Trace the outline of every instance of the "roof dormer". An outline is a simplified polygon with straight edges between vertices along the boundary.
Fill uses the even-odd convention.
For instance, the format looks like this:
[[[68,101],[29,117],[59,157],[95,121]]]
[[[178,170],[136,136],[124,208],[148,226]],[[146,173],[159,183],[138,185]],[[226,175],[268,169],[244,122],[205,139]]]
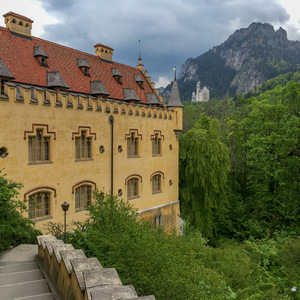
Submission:
[[[96,97],[99,98],[106,98],[110,95],[108,91],[105,88],[103,84],[100,80],[95,80],[97,81],[90,81],[90,86],[91,94]]]
[[[91,77],[89,73],[90,66],[85,59],[86,58],[78,58],[77,61],[78,66],[81,70],[84,75],[84,76],[89,77]]]
[[[117,68],[113,68],[111,69],[112,73],[113,78],[114,77],[118,84],[122,84],[121,77],[123,77],[123,76],[119,71]]]
[[[7,28],[13,33],[28,37],[31,37],[31,33],[32,25],[33,21],[30,19],[24,16],[15,13],[11,11],[7,13],[3,15],[3,16],[5,20],[6,28]]]
[[[141,89],[144,89],[143,85],[144,81],[140,75],[141,74],[134,74],[134,78],[136,83],[138,84]]]
[[[42,47],[43,46],[34,46],[33,55],[35,57],[36,57],[40,65],[40,66],[47,67],[48,67],[47,60],[48,56],[49,57],[45,52]]]
[[[103,60],[108,62],[112,62],[112,58],[114,49],[108,46],[99,43],[94,46],[95,50],[95,54]]]
[[[141,100],[137,95],[135,92],[133,88],[123,88],[124,98],[124,100],[128,102],[129,103],[139,103]]]
[[[47,72],[47,87],[50,88],[51,88],[57,91],[59,90],[64,91],[67,89],[69,89],[69,87],[64,80],[59,72],[60,71],[50,71],[52,72]]]

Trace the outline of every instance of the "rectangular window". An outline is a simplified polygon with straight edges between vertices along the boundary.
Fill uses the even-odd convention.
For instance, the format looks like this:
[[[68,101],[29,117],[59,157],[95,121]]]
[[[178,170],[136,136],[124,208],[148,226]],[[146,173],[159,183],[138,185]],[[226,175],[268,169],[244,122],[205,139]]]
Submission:
[[[136,135],[133,132],[128,139],[127,137],[127,156],[130,157],[138,156],[138,138],[134,136]]]
[[[35,136],[32,136],[28,138],[28,158],[29,162],[40,162],[49,161],[50,159],[50,137],[44,137],[43,134],[43,130],[39,129],[37,131]]]
[[[1,95],[4,95],[5,89],[4,84],[6,81],[7,80],[1,80]]]
[[[82,131],[80,137],[76,137],[75,140],[75,158],[78,159],[86,159],[91,158],[91,143],[92,139],[91,138],[86,136],[86,131]]]
[[[156,133],[155,138],[152,139],[152,154],[155,155],[160,155],[161,153],[161,137],[160,139]]]

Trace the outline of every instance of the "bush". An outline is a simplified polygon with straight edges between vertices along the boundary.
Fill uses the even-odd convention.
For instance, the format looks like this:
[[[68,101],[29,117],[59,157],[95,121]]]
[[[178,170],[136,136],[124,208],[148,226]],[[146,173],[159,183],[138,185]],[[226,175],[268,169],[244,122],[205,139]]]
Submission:
[[[199,247],[204,247],[202,235],[193,235],[193,238],[184,238],[165,234],[162,228],[155,228],[149,223],[142,220],[137,222],[137,213],[129,203],[107,195],[98,191],[95,195],[93,206],[89,207],[90,217],[86,223],[84,231],[76,231],[74,235],[69,236],[73,245],[84,250],[87,256],[96,256],[104,267],[116,267],[123,284],[133,284],[139,296],[153,294],[158,299],[233,299],[235,295],[220,275],[210,268],[205,268],[201,259],[197,257],[196,253],[191,245],[191,241]]]
[[[21,184],[10,180],[6,179],[0,170],[0,251],[7,250],[11,246],[16,246],[23,243],[36,243],[36,236],[40,234],[40,231],[36,230],[32,221],[24,217],[22,213],[25,209],[25,205],[20,201],[13,200],[19,194],[17,190],[21,188]]]

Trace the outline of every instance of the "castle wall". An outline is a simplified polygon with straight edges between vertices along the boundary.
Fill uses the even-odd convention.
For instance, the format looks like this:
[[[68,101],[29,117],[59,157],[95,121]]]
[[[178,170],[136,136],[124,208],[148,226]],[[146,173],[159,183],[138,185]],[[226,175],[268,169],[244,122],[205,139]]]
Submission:
[[[75,189],[81,185],[86,184],[109,193],[111,188],[111,132],[112,126],[109,122],[109,117],[114,116],[113,131],[113,195],[120,194],[120,198],[127,199],[127,182],[130,177],[137,177],[139,181],[139,195],[128,200],[141,212],[140,216],[153,219],[156,214],[162,213],[167,232],[173,227],[177,228],[177,214],[179,214],[178,187],[178,140],[174,131],[181,128],[181,112],[162,108],[152,108],[145,105],[129,104],[122,101],[102,100],[77,94],[62,93],[35,87],[32,92],[30,86],[19,86],[20,93],[14,83],[5,83],[5,95],[0,95],[0,118],[1,122],[0,139],[0,147],[5,146],[10,154],[4,159],[0,159],[0,169],[4,169],[8,179],[23,183],[18,199],[24,201],[27,206],[30,195],[43,190],[50,192],[50,211],[49,216],[35,219],[36,227],[45,231],[44,225],[48,222],[63,222],[63,213],[61,205],[66,200],[70,205],[67,215],[67,223],[74,221],[82,221],[86,219],[87,213],[85,209],[75,209]],[[28,140],[40,127],[50,140],[50,162],[28,162]],[[91,158],[84,160],[75,160],[75,139],[83,128],[91,138]],[[139,139],[137,157],[127,157],[127,138],[131,132],[135,132]],[[162,144],[161,155],[152,155],[152,138],[156,132],[160,135]],[[152,175],[158,172],[162,175],[161,192],[152,194]]]

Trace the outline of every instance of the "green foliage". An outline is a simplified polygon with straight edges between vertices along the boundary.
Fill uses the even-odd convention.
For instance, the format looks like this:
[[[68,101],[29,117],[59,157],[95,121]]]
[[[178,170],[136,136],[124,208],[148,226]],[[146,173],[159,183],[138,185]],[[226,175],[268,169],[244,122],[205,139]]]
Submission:
[[[166,235],[161,228],[154,228],[150,223],[136,220],[136,212],[129,203],[97,191],[92,206],[88,208],[90,212],[90,216],[83,231],[76,231],[70,238],[73,245],[78,248],[82,248],[88,256],[96,256],[104,267],[116,267],[123,284],[133,284],[139,295],[155,294],[156,299],[234,299],[234,293],[226,283],[220,274],[209,268],[205,268],[202,259],[198,257],[192,244],[200,248],[204,247],[201,235],[192,235],[188,238]]]
[[[129,203],[97,191],[92,205],[89,209],[90,217],[83,230],[76,230],[74,234],[69,236],[71,242],[77,248],[82,248],[88,256],[96,256],[104,267],[116,267],[123,284],[133,284],[139,296],[153,294],[158,299],[276,299],[293,299],[290,291],[293,286],[298,286],[300,278],[299,272],[300,268],[299,254],[300,244],[298,238],[290,238],[284,233],[276,233],[275,238],[267,238],[260,240],[253,239],[240,243],[233,240],[219,240],[219,245],[215,248],[207,246],[207,241],[198,230],[189,225],[184,230],[184,236],[166,235],[161,228],[155,228],[149,223],[136,220],[136,212]]]
[[[21,184],[12,181],[5,178],[5,174],[4,176],[0,170],[0,251],[6,250],[11,246],[16,246],[23,243],[36,243],[36,236],[42,233],[34,228],[33,223],[27,218],[23,217],[22,213],[25,209],[25,205],[20,201],[13,200],[18,195],[18,191],[21,187]]]
[[[234,99],[211,100],[193,108],[193,120],[197,119],[196,108],[198,112],[198,121],[203,113],[213,118],[218,118],[220,125],[220,141],[228,147],[231,166],[227,179],[227,185],[223,188],[226,192],[227,204],[222,207],[224,218],[214,218],[214,225],[219,235],[237,238],[241,240],[247,239],[251,236],[261,239],[265,237],[267,231],[271,236],[277,231],[295,232],[299,235],[300,213],[300,173],[300,82],[290,82],[283,87],[279,86],[260,94],[256,97],[246,98],[237,95]],[[184,185],[188,186],[188,182],[184,180],[185,173],[181,173],[187,165],[180,164],[180,181],[180,198],[183,203],[183,211],[186,217],[195,217],[194,208],[185,209],[185,197],[192,198],[189,193],[182,189]],[[187,156],[193,153],[194,141],[185,138],[190,132],[183,135],[186,140],[185,147],[188,152],[183,150],[182,154]],[[202,139],[201,143],[207,146],[206,153],[214,153],[215,143],[207,144],[206,140]],[[202,152],[201,158],[210,165],[209,157]],[[190,169],[195,170],[194,164],[206,164],[201,161],[194,161]],[[192,191],[193,195],[199,196],[199,192]],[[183,115],[187,117],[192,114],[188,112]],[[194,184],[189,184],[190,191]],[[203,216],[197,211],[199,218]],[[201,153],[196,148],[196,153]],[[191,175],[189,181],[193,180]]]
[[[214,218],[220,218],[226,202],[226,197],[224,189],[226,183],[229,170],[229,157],[227,147],[221,142],[219,122],[216,119],[212,120],[204,115],[202,115],[194,128],[185,133],[180,139],[180,156],[179,161],[180,167],[180,194],[182,215],[189,220],[192,225],[197,227],[207,236],[213,236],[214,224]]]

